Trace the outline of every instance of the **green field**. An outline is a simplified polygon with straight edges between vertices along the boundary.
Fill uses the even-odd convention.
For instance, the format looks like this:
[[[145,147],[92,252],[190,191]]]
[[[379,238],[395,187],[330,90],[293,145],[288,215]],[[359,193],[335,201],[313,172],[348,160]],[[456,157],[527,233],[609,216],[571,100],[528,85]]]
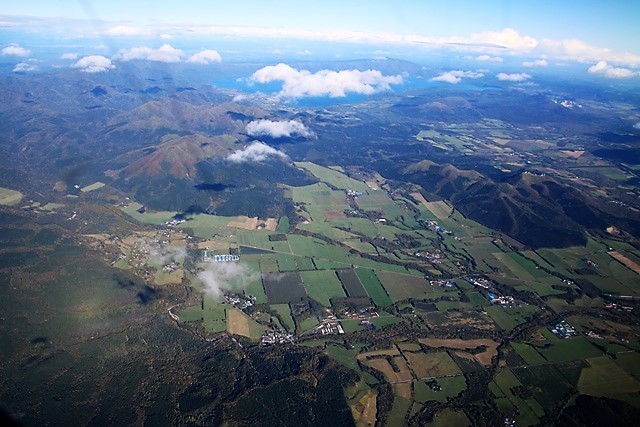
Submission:
[[[579,336],[558,340],[549,347],[537,349],[549,362],[564,362],[574,360],[580,360],[588,358],[601,356],[603,352],[593,345],[589,340],[584,337]]]
[[[442,390],[440,391],[434,391],[427,385],[426,381],[418,381],[414,382],[414,399],[419,402],[423,403],[429,400],[435,400],[442,403],[446,402],[449,398],[454,397],[467,388],[466,379],[462,374],[458,376],[438,378],[437,383],[441,386]]]
[[[430,293],[432,293],[433,289],[424,278],[420,277],[403,274],[399,274],[386,271],[376,271],[376,274],[382,283],[388,294],[394,302],[410,299],[420,299],[427,298]]]
[[[107,184],[98,181],[92,184],[86,186],[80,189],[83,192],[90,192],[101,188],[105,186]]]
[[[383,287],[374,271],[369,269],[357,268],[355,271],[362,284],[373,301],[378,306],[385,306],[392,305],[393,302]]]
[[[162,211],[139,213],[138,210],[142,207],[141,203],[133,202],[127,206],[122,208],[123,212],[139,222],[148,224],[157,225],[161,225],[170,220],[179,212]]]
[[[364,192],[370,189],[364,182],[353,179],[342,173],[336,170],[328,168],[309,162],[296,162],[295,165],[299,167],[307,170],[322,181],[330,184],[340,189],[347,190],[347,189]]]
[[[614,398],[627,401],[637,406],[640,402],[640,397],[637,395],[640,390],[640,383],[607,356],[586,359],[590,366],[583,369],[578,384],[578,388],[580,392],[588,395]]]
[[[23,194],[18,191],[6,188],[0,187],[0,205],[12,206],[17,204],[22,200]]]
[[[283,325],[289,332],[293,332],[295,329],[295,323],[291,314],[290,308],[288,304],[271,304],[270,307],[271,309],[279,314],[284,324]]]
[[[326,307],[330,307],[330,298],[342,298],[346,297],[341,283],[334,270],[322,270],[320,271],[301,271],[300,275],[303,281],[304,286],[309,296],[310,297],[324,305]]]
[[[544,363],[546,362],[546,359],[540,355],[540,353],[533,347],[527,344],[513,342],[511,345],[520,357],[529,365],[534,365]]]
[[[518,325],[526,322],[530,315],[538,311],[538,308],[534,306],[525,306],[513,308],[507,308],[500,306],[494,305],[486,308],[487,313],[489,314],[494,321],[502,330],[509,331]]]
[[[182,322],[192,322],[201,321],[204,328],[207,332],[221,332],[226,331],[227,327],[226,320],[226,309],[228,307],[214,300],[207,298],[205,298],[203,302],[204,310],[200,304],[180,311],[177,314]]]

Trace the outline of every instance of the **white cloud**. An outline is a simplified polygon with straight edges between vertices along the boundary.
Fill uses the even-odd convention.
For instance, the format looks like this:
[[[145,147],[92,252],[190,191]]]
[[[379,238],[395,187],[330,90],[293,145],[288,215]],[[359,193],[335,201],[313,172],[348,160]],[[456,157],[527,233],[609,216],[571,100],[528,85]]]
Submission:
[[[14,73],[23,73],[36,71],[39,68],[35,65],[23,62],[20,63],[16,64],[16,65],[13,70]]]
[[[204,50],[197,53],[188,58],[186,62],[190,63],[205,64],[209,64],[213,62],[218,62],[218,63],[222,61],[221,55],[215,50]]]
[[[282,159],[288,159],[288,156],[284,153],[260,141],[254,141],[253,143],[242,150],[237,150],[226,157],[227,160],[234,163],[253,162],[261,162],[270,157],[278,157]]]
[[[29,50],[22,47],[17,44],[10,44],[2,49],[1,53],[3,54],[1,55],[9,55],[21,57],[25,57],[29,56],[31,52]]]
[[[91,73],[104,72],[109,70],[115,68],[110,59],[105,57],[101,55],[93,55],[89,56],[85,56],[70,66],[73,68],[77,68],[84,72]]]
[[[147,31],[137,27],[125,26],[120,25],[107,29],[104,33],[105,35],[110,36],[133,36],[146,35]]]
[[[246,289],[251,282],[259,279],[259,274],[251,269],[246,263],[240,262],[217,262],[212,260],[204,271],[198,273],[198,278],[202,281],[205,286],[205,292],[208,296],[216,298],[221,297],[224,291],[231,291],[238,292]]]
[[[169,40],[175,38],[170,34],[164,33],[159,36],[161,40]]]
[[[634,124],[633,127],[635,129],[639,129],[640,131],[640,122],[638,122]]]
[[[502,57],[496,56],[485,55],[487,54],[483,55],[480,55],[474,58],[475,60],[484,62],[501,63],[504,61]]]
[[[615,67],[610,65],[605,61],[600,61],[592,66],[588,68],[588,72],[594,74],[599,74],[605,77],[610,78],[628,78],[640,75],[640,72],[636,72],[630,69],[621,67]]]
[[[298,135],[306,137],[313,136],[313,133],[302,123],[296,120],[282,121],[260,120],[247,123],[246,130],[248,135],[255,136],[268,135],[275,138],[286,137],[290,137],[293,135]]]
[[[145,46],[130,48],[132,49],[121,49],[114,57],[114,59],[125,61],[136,60],[146,60],[169,63],[173,63],[180,62],[184,52],[180,49],[175,48],[168,44],[163,44],[160,48],[154,49]]]
[[[308,96],[317,96],[344,97],[347,93],[370,94],[390,89],[390,84],[400,84],[404,81],[401,76],[386,76],[377,70],[343,70],[339,71],[321,70],[314,73],[307,70],[298,70],[282,62],[274,66],[267,66],[257,71],[251,76],[250,81],[256,83],[267,83],[275,81],[283,81],[281,96],[294,98]]]
[[[538,60],[530,61],[526,61],[522,63],[523,66],[528,68],[543,67],[547,67],[548,63],[546,59],[536,59]]]
[[[455,84],[459,83],[463,78],[467,78],[476,79],[484,77],[484,74],[480,72],[470,71],[454,70],[442,73],[437,76],[430,79],[431,81],[448,83]]]
[[[495,76],[501,81],[519,82],[524,81],[529,79],[532,77],[528,74],[524,73],[514,73],[510,74],[504,73],[500,73]]]
[[[60,59],[72,60],[76,60],[78,57],[78,53],[74,52],[68,52],[70,53],[65,53],[60,56]]]

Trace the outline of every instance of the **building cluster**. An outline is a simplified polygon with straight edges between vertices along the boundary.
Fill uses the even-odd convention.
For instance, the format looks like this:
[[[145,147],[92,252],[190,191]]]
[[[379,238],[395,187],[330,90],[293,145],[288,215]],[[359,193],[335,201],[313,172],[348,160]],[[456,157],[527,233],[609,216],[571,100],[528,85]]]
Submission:
[[[564,320],[554,325],[548,327],[549,330],[556,335],[562,338],[567,338],[578,335],[578,334],[574,327],[573,327]]]
[[[346,195],[350,197],[357,198],[355,197],[361,196],[365,194],[364,192],[355,190],[347,189],[346,191]]]
[[[251,307],[256,304],[256,298],[251,295],[239,295],[239,294],[224,292],[224,298],[225,302],[241,310]]]
[[[604,306],[605,308],[610,309],[623,310],[629,312],[633,311],[633,307],[631,306],[627,306],[615,303],[605,303]]]
[[[491,285],[491,281],[485,278],[478,278],[466,277],[465,280],[469,283],[475,286],[477,286],[485,289],[489,289]]]
[[[184,219],[171,219],[173,220],[166,221],[164,224],[169,227],[176,227],[176,226],[185,222],[187,221]]]
[[[452,280],[429,280],[429,284],[432,286],[437,286],[451,288],[455,287],[455,282]],[[424,278],[428,280],[428,276]]]
[[[515,299],[511,296],[506,296],[500,295],[490,292],[488,295],[489,299],[492,304],[499,304],[503,306],[513,306],[515,303]]]
[[[361,319],[375,317],[379,317],[379,314],[374,307],[371,306],[369,307],[357,309],[353,311],[348,308],[344,310],[343,314],[345,318],[352,319]]]
[[[283,330],[269,330],[264,332],[261,338],[261,344],[266,345],[286,344],[290,344],[295,343],[295,335],[288,333]]]
[[[323,335],[344,334],[344,331],[338,320],[335,316],[331,315],[322,320],[321,324],[315,327],[315,331]]]
[[[437,249],[436,250],[430,251],[423,251],[415,252],[414,255],[415,257],[427,259],[429,261],[434,264],[440,264],[441,260],[444,256],[441,250]]]

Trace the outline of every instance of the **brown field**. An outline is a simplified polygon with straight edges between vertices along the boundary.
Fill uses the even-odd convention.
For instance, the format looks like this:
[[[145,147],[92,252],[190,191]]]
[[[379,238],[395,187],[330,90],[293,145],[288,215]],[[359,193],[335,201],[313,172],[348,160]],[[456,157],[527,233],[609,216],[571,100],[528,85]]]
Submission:
[[[231,227],[248,230],[255,230],[258,225],[258,217],[251,218],[247,217],[240,216],[228,222],[227,226]]]
[[[411,382],[407,382],[405,383],[401,383],[395,384],[392,386],[394,395],[395,395],[411,400],[412,397]]]
[[[373,190],[380,190],[380,188],[377,182],[373,181],[366,181],[365,183]]]
[[[409,361],[411,367],[418,378],[427,378],[461,374],[462,372],[455,362],[449,355],[447,352],[427,353],[411,353],[407,352],[405,355]]]
[[[411,196],[420,202],[423,206],[427,207],[428,202],[421,193],[417,192],[412,192],[414,193],[410,193]]]
[[[324,213],[325,219],[340,218],[345,217],[345,216],[344,212],[337,210],[325,210]]]
[[[265,221],[264,222],[265,226],[264,229],[271,231],[275,231],[277,227],[278,223],[278,220],[275,218],[269,218]]]
[[[370,389],[365,393],[356,401],[350,404],[350,408],[357,427],[365,427],[374,426],[376,421],[377,409],[376,403],[377,393],[374,389]]]
[[[396,347],[392,347],[392,348],[384,350],[377,350],[358,354],[357,357],[358,360],[363,361],[369,357],[384,356],[388,355],[395,356],[401,355]]]
[[[417,340],[422,344],[432,347],[438,348],[469,349],[474,349],[480,346],[485,346],[486,350],[483,352],[475,355],[475,357],[481,364],[486,366],[491,364],[492,358],[497,355],[497,351],[498,343],[489,339],[475,339],[469,340],[453,339],[424,338]]]
[[[446,328],[457,327],[462,327],[471,328],[484,331],[495,330],[495,325],[491,318],[488,315],[470,311],[458,312],[450,311],[448,312],[433,312],[420,315],[430,327],[437,330],[440,327]]]
[[[639,265],[635,262],[624,255],[616,251],[612,251],[607,253],[615,259],[620,262],[628,268],[635,272],[635,273],[640,274],[640,265]]]
[[[576,159],[583,155],[586,152],[582,150],[560,150],[560,152],[566,156],[571,158]]]
[[[226,309],[227,323],[227,329],[229,333],[243,336],[250,337],[249,318],[245,315],[239,311],[235,309]]]
[[[204,240],[206,241],[199,242],[198,245],[198,249],[223,250],[228,250],[232,244],[228,242],[226,242],[215,240]]]
[[[445,219],[451,214],[453,210],[451,206],[447,202],[443,201],[438,201],[434,202],[428,202],[424,205],[439,219]]]
[[[367,360],[365,363],[369,366],[382,372],[389,383],[406,382],[412,381],[413,377],[405,360],[401,357],[395,357],[394,361],[399,368],[399,372],[395,372],[389,363],[386,358],[380,358]]]

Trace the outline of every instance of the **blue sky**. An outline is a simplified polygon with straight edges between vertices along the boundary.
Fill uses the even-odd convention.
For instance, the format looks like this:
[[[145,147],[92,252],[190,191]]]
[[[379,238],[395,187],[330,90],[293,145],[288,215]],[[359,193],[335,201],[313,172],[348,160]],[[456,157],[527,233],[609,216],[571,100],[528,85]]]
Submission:
[[[135,25],[158,24],[194,24],[290,28],[302,30],[320,30],[335,29],[416,34],[431,36],[450,36],[513,28],[520,33],[538,38],[563,39],[576,38],[592,45],[640,54],[640,24],[640,1],[628,0],[605,1],[599,0],[526,0],[438,1],[416,0],[324,0],[320,1],[260,0],[207,1],[203,0],[168,1],[106,0],[28,0],[12,1],[1,0],[0,14],[7,15],[85,19],[98,19]]]
[[[523,71],[576,63],[592,74],[610,78],[640,78],[640,0],[599,1],[593,0],[445,0],[324,0],[320,1],[286,0],[185,0],[181,1],[147,0],[0,0],[0,61],[13,58],[33,61],[48,48],[55,49],[56,58],[65,53],[67,59],[81,58],[86,55],[100,55],[112,62],[143,59],[166,62],[191,62],[205,64],[242,56],[242,43],[253,41],[253,50],[277,54],[318,56],[330,52],[343,58],[351,52],[359,55],[424,58],[437,50],[453,52],[456,57],[488,65],[519,64]],[[24,72],[36,67],[27,64],[17,68]],[[442,78],[454,82],[460,75],[448,75]],[[100,63],[111,69],[104,59]]]

